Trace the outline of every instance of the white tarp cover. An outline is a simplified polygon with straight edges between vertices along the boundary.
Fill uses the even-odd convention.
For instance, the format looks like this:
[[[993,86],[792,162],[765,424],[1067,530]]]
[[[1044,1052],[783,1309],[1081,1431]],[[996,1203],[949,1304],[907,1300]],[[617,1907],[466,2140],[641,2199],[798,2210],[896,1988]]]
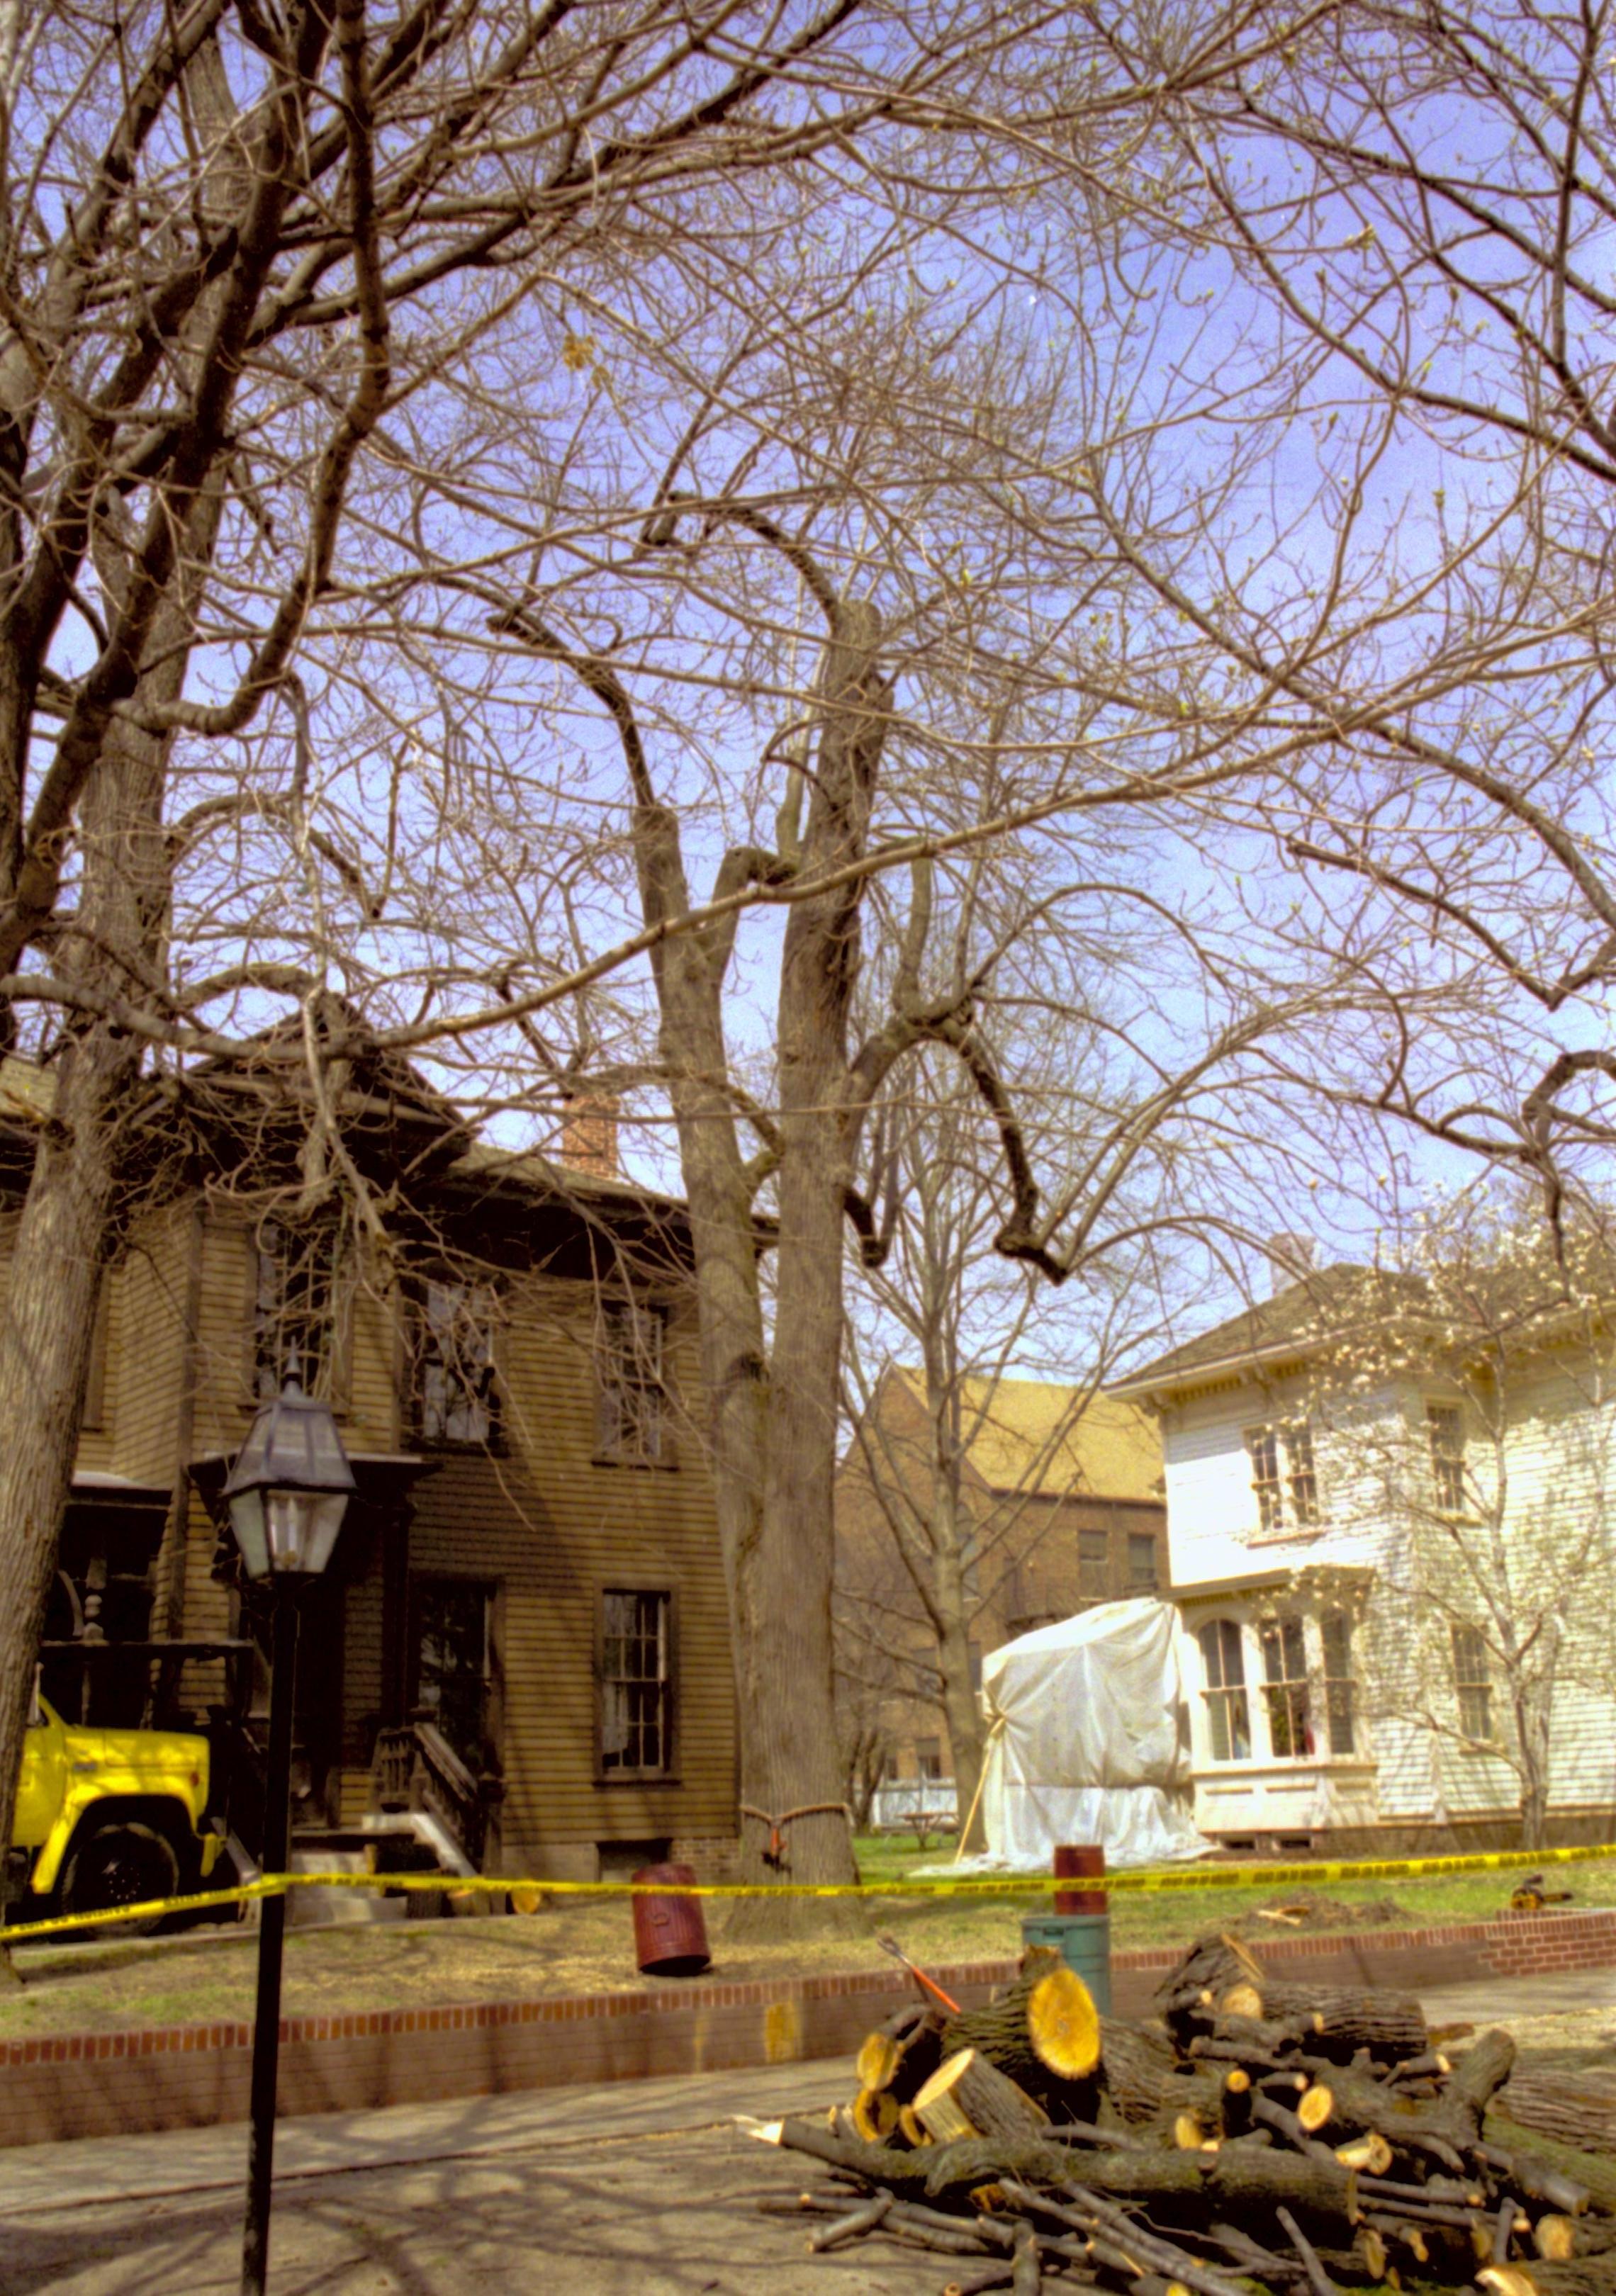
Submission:
[[[1100,1841],[1110,1867],[1121,1868],[1204,1855],[1212,1848],[1191,1823],[1190,1754],[1183,1724],[1182,1628],[1174,1605],[1147,1597],[1103,1604],[1021,1637],[987,1656],[982,1666],[982,1694],[989,1734],[982,1803],[989,1867],[1047,1873],[1055,1844]]]

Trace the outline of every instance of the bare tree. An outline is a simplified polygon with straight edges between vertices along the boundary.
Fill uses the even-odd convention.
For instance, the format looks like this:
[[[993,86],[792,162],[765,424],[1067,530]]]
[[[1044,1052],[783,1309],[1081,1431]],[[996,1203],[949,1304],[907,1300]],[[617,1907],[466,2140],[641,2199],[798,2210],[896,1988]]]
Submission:
[[[1579,1176],[1596,1187],[1612,1138],[1609,1088],[1616,1070],[1603,1008],[1616,962],[1616,834],[1606,770],[1611,688],[1610,512],[1616,454],[1610,407],[1612,296],[1604,252],[1616,201],[1610,6],[1560,11],[1365,0],[1298,22],[1281,8],[1253,19],[1252,36],[1273,35],[1259,66],[1171,99],[1179,145],[1201,182],[1196,212],[1231,264],[1230,313],[1263,349],[1286,346],[1305,522],[1295,528],[1296,612],[1275,618],[1272,584],[1235,565],[1191,581],[1157,557],[1151,578],[1165,608],[1217,641],[1231,689],[1259,677],[1287,709],[1333,718],[1333,744],[1262,818],[1300,899],[1298,939],[1325,931],[1349,940],[1377,909],[1403,918],[1400,948],[1385,943],[1389,996],[1444,980],[1448,996],[1389,1024],[1370,1070],[1340,1078],[1345,1095],[1396,1116],[1425,1139],[1535,1174],[1552,1218]],[[1231,374],[1237,390],[1256,378],[1246,357]]]
[[[305,1024],[283,1056],[305,1067],[311,1128],[335,1154],[325,1076],[332,974],[350,988],[389,970],[389,949],[429,929],[434,994],[464,979],[393,857],[422,821],[409,687],[432,640],[399,609],[422,586],[453,585],[473,504],[498,523],[509,493],[503,468],[457,464],[465,408],[488,405],[510,347],[542,338],[563,373],[588,361],[586,328],[530,313],[636,297],[675,353],[730,296],[748,245],[799,220],[784,186],[866,127],[893,87],[847,28],[857,6],[699,12],[631,2],[584,20],[565,6],[446,11],[427,0],[373,20],[362,0],[292,5],[279,17],[201,0],[183,12],[143,5],[111,22],[72,10],[9,21],[0,43],[5,313],[0,336],[0,980],[13,1008],[66,1012],[61,1037],[45,1034],[56,1086],[21,1223],[0,1342],[7,1401],[0,1508],[0,1840],[8,1833],[32,1660],[69,1475],[99,1266],[116,1242],[119,1186],[140,1139],[144,1057],[238,1056],[227,1023],[301,1003]],[[565,438],[553,435],[535,512],[514,515],[523,551],[577,523]],[[380,792],[354,759],[388,760]]]
[[[1005,1581],[1035,1563],[1044,1541],[1076,1539],[1062,1504],[1084,1490],[1077,1463],[1085,1416],[1121,1344],[1136,1349],[1151,1337],[1150,1288],[1134,1236],[1110,1259],[1103,1247],[1091,1251],[1077,1296],[994,1254],[1003,1196],[991,1123],[969,1082],[923,1059],[876,1110],[868,1154],[884,1252],[851,1298],[846,1408],[853,1431],[839,1483],[838,1629],[845,1678],[902,1676],[906,1694],[935,1703],[947,1734],[962,1826],[975,1806],[985,1744],[972,1656],[981,1649],[982,1621],[1002,1614]],[[1016,1061],[1016,1085],[1041,1161],[1074,1168],[1096,1143],[1071,1109],[1070,1078],[1085,1073],[1085,1115],[1091,1119],[1103,1063],[1092,1031],[1051,1007],[1040,1044]],[[1062,1389],[1062,1408],[1031,1430],[1006,1424],[1012,1382],[1040,1373]],[[986,1440],[1004,1464],[990,1489],[972,1460]],[[1124,1187],[1122,1226],[1138,1214],[1139,1176]],[[1140,1136],[1141,1162],[1161,1145],[1146,1127]]]

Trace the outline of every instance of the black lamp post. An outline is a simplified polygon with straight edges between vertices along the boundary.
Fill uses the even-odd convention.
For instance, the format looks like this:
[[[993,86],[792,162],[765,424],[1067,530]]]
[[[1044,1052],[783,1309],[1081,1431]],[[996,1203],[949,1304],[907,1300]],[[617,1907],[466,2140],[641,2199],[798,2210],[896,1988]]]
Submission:
[[[262,1868],[267,1874],[285,1872],[289,1848],[291,1766],[300,1588],[325,1570],[356,1483],[332,1414],[327,1405],[304,1396],[293,1377],[279,1398],[261,1406],[223,1488],[232,1526],[248,1578],[271,1585],[273,1602],[269,1739],[263,1823]],[[276,2095],[285,1895],[277,1893],[262,1899],[251,2080],[249,2175],[241,2286],[243,2296],[264,2296],[267,2279]]]

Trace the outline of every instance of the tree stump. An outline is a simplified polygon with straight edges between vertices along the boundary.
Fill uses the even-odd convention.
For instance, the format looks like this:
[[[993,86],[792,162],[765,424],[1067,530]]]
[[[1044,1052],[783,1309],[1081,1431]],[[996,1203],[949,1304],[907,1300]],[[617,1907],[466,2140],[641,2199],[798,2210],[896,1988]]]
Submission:
[[[1013,2142],[1038,2136],[1048,2125],[1048,2115],[992,2062],[973,2048],[964,2048],[947,2058],[923,2087],[914,2100],[915,2115],[939,2144],[973,2137],[1006,2139]]]

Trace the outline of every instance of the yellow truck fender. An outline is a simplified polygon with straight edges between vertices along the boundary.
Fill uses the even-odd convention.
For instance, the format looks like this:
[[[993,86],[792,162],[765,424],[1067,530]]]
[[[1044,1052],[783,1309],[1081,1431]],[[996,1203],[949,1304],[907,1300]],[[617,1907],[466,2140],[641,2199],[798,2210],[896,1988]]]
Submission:
[[[41,1847],[30,1877],[29,1887],[34,1893],[43,1895],[55,1887],[66,1853],[80,1818],[106,1799],[102,1792],[70,1793],[56,1821]],[[222,1846],[218,1836],[210,1834],[200,1840],[201,1870],[204,1876],[209,1873]],[[191,1814],[179,1796],[146,1797],[168,1804],[176,1815],[187,1837],[195,1839],[191,1831]],[[118,1823],[117,1816],[111,1816],[109,1822]]]

